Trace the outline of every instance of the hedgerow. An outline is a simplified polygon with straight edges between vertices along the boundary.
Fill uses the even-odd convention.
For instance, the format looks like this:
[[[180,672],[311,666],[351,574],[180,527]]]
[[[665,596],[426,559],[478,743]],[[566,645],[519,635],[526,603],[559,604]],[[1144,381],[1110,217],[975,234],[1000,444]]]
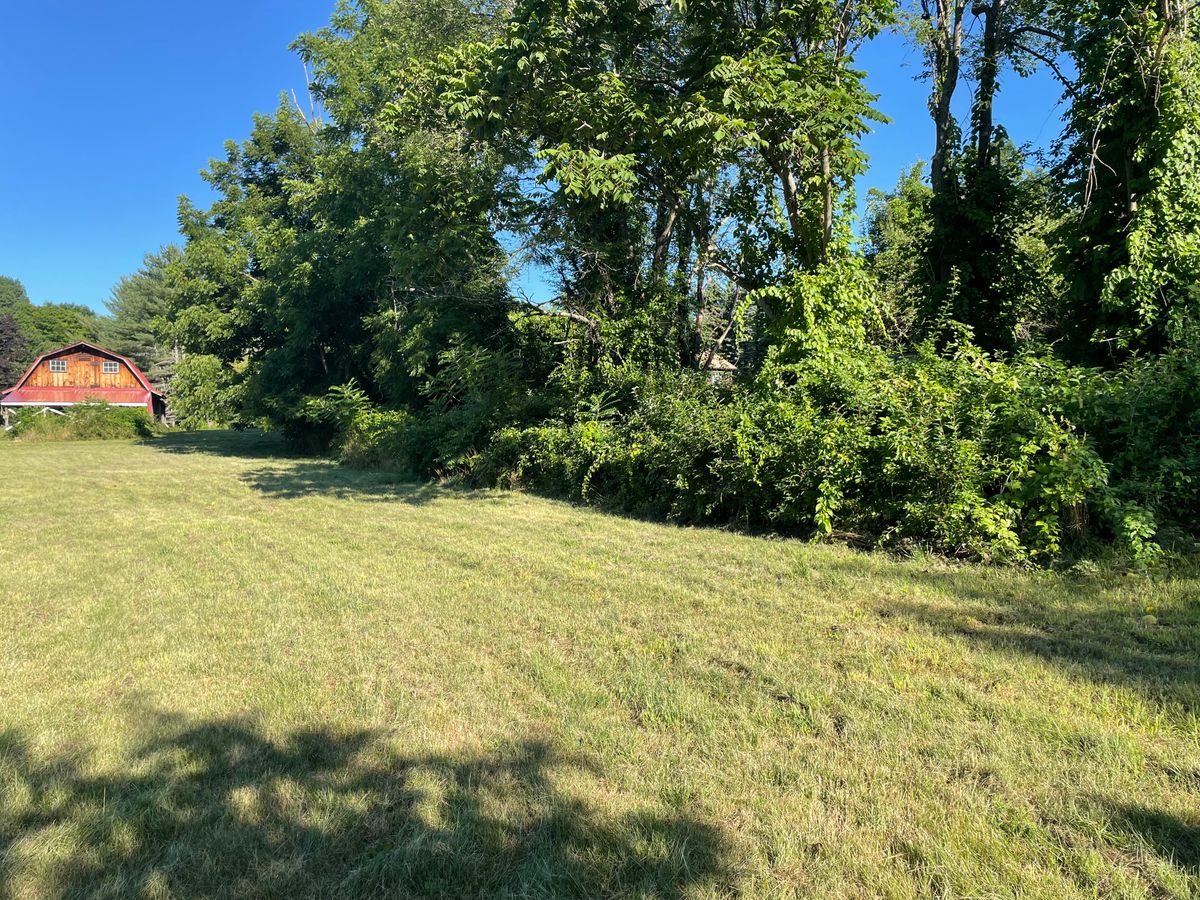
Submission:
[[[835,362],[812,359],[768,367],[751,384],[715,384],[701,374],[659,375],[623,391],[620,401],[601,395],[537,424],[500,427],[481,445],[459,444],[455,474],[476,484],[523,488],[632,513],[689,524],[719,524],[1001,561],[1045,563],[1111,543],[1139,563],[1152,563],[1161,555],[1160,532],[1176,548],[1189,540],[1188,509],[1194,509],[1200,466],[1195,427],[1200,391],[1194,388],[1195,360],[1191,356],[1108,375],[1032,354],[998,361],[963,340],[951,352],[924,343],[902,357],[872,349]],[[338,446],[344,459],[357,464],[386,464],[420,474],[442,474],[428,454],[430,429],[439,428],[439,447],[446,448],[444,421],[376,411],[368,403],[351,416]],[[1147,391],[1177,406],[1172,418],[1147,400]],[[1174,434],[1177,451],[1157,458],[1146,448],[1170,443]],[[1123,438],[1130,427],[1141,433],[1144,447]],[[1134,408],[1157,423],[1158,433],[1138,421]]]
[[[968,345],[945,357],[926,344],[910,356],[894,359],[882,352],[860,355],[836,367],[810,362],[775,368],[750,386],[722,389],[697,376],[648,383],[632,410],[606,421],[579,419],[499,432],[474,475],[478,480],[537,488],[582,500],[689,523],[724,522],[791,533],[844,536],[882,545],[921,545],[939,552],[1000,560],[1050,560],[1083,535],[1090,503],[1102,516],[1108,512],[1108,467],[1055,400],[1069,391],[1070,370],[1039,358],[997,363]]]

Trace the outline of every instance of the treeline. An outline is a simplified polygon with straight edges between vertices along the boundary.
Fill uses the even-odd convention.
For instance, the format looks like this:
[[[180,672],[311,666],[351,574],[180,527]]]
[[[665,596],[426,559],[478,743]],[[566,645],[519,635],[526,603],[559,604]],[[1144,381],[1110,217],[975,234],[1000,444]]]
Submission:
[[[15,278],[0,276],[0,387],[11,387],[38,355],[77,341],[89,341],[130,357],[156,386],[169,386],[183,351],[169,338],[171,307],[169,301],[168,265],[179,257],[178,248],[168,247],[157,253],[147,254],[140,270],[122,278],[113,288],[104,315],[84,305],[68,303],[32,304],[23,284]]]
[[[35,305],[30,301],[23,285],[16,279],[0,276],[0,381],[3,387],[10,387],[38,354],[73,341],[95,339],[102,327],[99,316],[88,307],[72,304],[55,304]]]
[[[182,255],[169,265],[168,341],[189,350],[193,377],[175,396],[206,417],[268,424],[353,462],[536,489],[680,521],[724,523],[996,559],[1045,561],[1110,548],[1144,562],[1194,548],[1200,485],[1200,369],[1195,326],[1200,298],[1200,60],[1196,19],[1182,0],[923,0],[911,10],[887,0],[522,0],[362,0],[340,3],[329,26],[295,42],[312,78],[309,97],[287,97],[205,173],[219,199],[207,210],[181,204]],[[936,144],[891,194],[872,196],[864,240],[855,237],[855,181],[867,167],[859,139],[878,120],[856,54],[883,29],[902,27],[924,55]],[[1068,117],[1053,163],[1034,166],[1008,137],[993,104],[1004,84],[1041,66],[1060,80]],[[515,291],[515,273],[531,264],[547,274],[547,296]],[[953,97],[971,90],[970,119],[955,120]]]

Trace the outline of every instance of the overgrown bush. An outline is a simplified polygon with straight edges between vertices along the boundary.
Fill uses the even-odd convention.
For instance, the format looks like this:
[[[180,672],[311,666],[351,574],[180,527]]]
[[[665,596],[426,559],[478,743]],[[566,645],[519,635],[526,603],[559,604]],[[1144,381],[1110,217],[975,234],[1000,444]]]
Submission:
[[[379,466],[420,476],[457,477],[471,473],[495,434],[508,424],[543,421],[554,408],[561,389],[544,385],[534,392],[528,382],[541,371],[548,380],[551,367],[538,345],[541,335],[526,322],[518,331],[518,340],[509,352],[499,352],[461,342],[438,355],[438,366],[421,388],[412,410],[380,408],[354,381],[329,388],[323,395],[307,400],[300,415],[285,426],[293,443],[336,452],[343,461],[362,466]]]
[[[168,401],[179,425],[186,428],[199,428],[228,425],[238,419],[241,389],[236,380],[237,370],[223,365],[214,355],[191,354],[184,357],[177,366],[175,376],[171,382]]]
[[[1075,414],[1110,470],[1109,502],[1126,514],[1119,527],[1125,529],[1124,542],[1135,545],[1153,540],[1179,552],[1194,552],[1200,532],[1200,354],[1196,345],[1174,349],[1160,356],[1131,360],[1113,373],[1095,373],[1082,385]]]
[[[868,346],[842,357],[827,355],[770,362],[752,382],[721,386],[698,373],[637,375],[615,369],[603,388],[552,414],[521,407],[527,425],[494,425],[522,419],[508,406],[482,393],[478,402],[417,414],[379,409],[353,387],[336,388],[309,405],[309,415],[336,435],[333,448],[349,464],[393,468],[424,476],[464,476],[479,484],[520,487],[639,514],[686,523],[727,524],[794,534],[838,536],[871,545],[919,547],[942,553],[1001,561],[1049,562],[1068,554],[1111,546],[1142,564],[1156,561],[1164,541],[1170,548],[1191,549],[1200,497],[1200,359],[1184,350],[1109,372],[1069,366],[1050,355],[1022,354],[1004,362],[979,350],[964,335],[951,347],[926,342],[902,357]]]
[[[472,475],[476,481],[511,486],[526,486],[553,494],[680,521],[694,522],[737,518],[736,504],[721,485],[714,483],[714,465],[734,452],[738,410],[720,398],[729,391],[715,387],[701,376],[661,377],[643,382],[627,410],[609,400],[609,395],[597,394],[579,404],[569,420],[550,421],[528,429],[508,428],[499,432]]]
[[[475,476],[495,483],[521,485],[684,522],[726,522],[793,533],[840,534],[883,545],[915,544],[941,552],[1001,560],[1049,560],[1061,554],[1068,542],[1082,537],[1091,506],[1096,522],[1141,511],[1113,503],[1104,462],[1063,413],[1064,399],[1076,394],[1078,373],[1051,361],[1032,357],[1002,364],[965,343],[945,357],[926,345],[903,359],[872,351],[835,363],[804,362],[769,369],[756,383],[727,392],[697,377],[648,383],[633,410],[605,419],[587,416],[498,434]]]
[[[343,463],[362,468],[407,468],[409,432],[413,417],[406,412],[382,410],[375,407],[364,392],[353,382],[331,388],[324,396],[309,400],[305,409],[305,420],[320,429],[321,440],[332,445]]]
[[[26,442],[123,439],[146,437],[156,434],[156,427],[144,408],[115,407],[104,401],[89,401],[69,407],[60,415],[39,409],[30,409],[19,412],[12,424],[11,437]]]

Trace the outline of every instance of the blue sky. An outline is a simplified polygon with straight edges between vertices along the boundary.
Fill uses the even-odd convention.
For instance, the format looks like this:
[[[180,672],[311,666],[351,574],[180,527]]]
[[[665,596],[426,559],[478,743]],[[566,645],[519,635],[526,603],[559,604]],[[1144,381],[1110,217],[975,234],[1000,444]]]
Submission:
[[[921,54],[890,32],[876,39],[859,54],[857,66],[867,73],[868,88],[880,97],[875,106],[892,120],[890,124],[877,126],[862,144],[871,161],[869,173],[859,181],[858,192],[861,199],[870,188],[886,189],[894,186],[901,170],[919,159],[929,160],[935,133],[927,108],[928,84],[917,79],[923,68]],[[995,121],[1006,128],[1015,143],[1045,150],[1060,135],[1065,107],[1061,102],[1062,88],[1049,72],[1042,70],[1024,79],[1007,72],[1001,78],[1001,90],[996,99]],[[964,126],[968,123],[972,92],[970,83],[961,82],[955,94],[955,114]]]
[[[334,0],[210,0],[200,3],[153,0],[41,0],[37,4],[0,0],[0,32],[6,36],[0,59],[0,104],[6,123],[0,137],[0,274],[21,279],[34,302],[78,302],[101,309],[118,277],[137,268],[144,254],[176,239],[176,204],[181,193],[203,201],[209,195],[198,173],[227,139],[247,136],[253,112],[274,110],[281,91],[304,88],[303,69],[286,47],[297,34],[323,25],[332,10]],[[892,124],[880,127],[864,141],[873,163],[859,190],[893,185],[901,168],[929,155],[933,132],[925,108],[926,86],[914,80],[921,70],[920,56],[889,34],[867,46],[859,61]],[[998,102],[998,117],[1018,143],[1048,144],[1059,131],[1059,91],[1047,74],[1024,80],[1008,78]],[[964,108],[970,97],[965,88],[959,98]]]

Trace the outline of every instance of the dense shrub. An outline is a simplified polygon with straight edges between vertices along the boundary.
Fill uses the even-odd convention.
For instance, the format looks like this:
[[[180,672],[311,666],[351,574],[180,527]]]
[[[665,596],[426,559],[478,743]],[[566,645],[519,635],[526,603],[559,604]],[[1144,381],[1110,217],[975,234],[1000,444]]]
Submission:
[[[103,401],[80,403],[67,408],[62,415],[31,409],[17,413],[9,435],[18,440],[32,442],[48,441],[126,439],[152,436],[156,431],[155,426],[144,408],[115,407]]]
[[[1079,392],[1076,416],[1110,469],[1110,502],[1125,515],[1117,527],[1125,529],[1124,542],[1135,545],[1154,539],[1180,552],[1194,552],[1200,525],[1200,355],[1195,347],[1181,347],[1159,356],[1131,360],[1113,373],[1094,373]]]
[[[697,375],[646,381],[626,412],[605,403],[603,394],[579,405],[570,421],[551,421],[528,429],[508,428],[499,432],[472,475],[477,481],[512,486],[527,486],[550,493],[626,509],[630,511],[691,522],[735,517],[734,499],[714,482],[713,471],[719,460],[733,452],[739,414],[734,406],[721,400],[722,392]]]
[[[306,401],[301,416],[285,425],[294,443],[333,450],[345,461],[359,466],[379,466],[420,476],[457,477],[471,473],[495,434],[508,424],[540,422],[552,413],[562,387],[544,385],[537,392],[529,388],[530,377],[551,378],[549,361],[539,358],[534,345],[542,336],[527,324],[520,331],[520,342],[507,354],[462,343],[438,355],[438,368],[423,386],[414,408],[401,411],[376,405],[354,381],[329,388],[323,395]]]
[[[1034,358],[1001,364],[965,344],[946,357],[927,346],[899,360],[877,351],[834,364],[809,362],[770,369],[755,384],[734,389],[731,395],[697,377],[647,384],[634,409],[607,420],[586,417],[499,433],[475,475],[502,484],[517,484],[685,522],[717,521],[797,533],[842,534],[888,545],[915,543],[943,552],[1006,560],[1049,559],[1061,553],[1067,540],[1082,534],[1089,500],[1102,514],[1111,513],[1105,464],[1061,412],[1076,375],[1062,366]]]
[[[236,383],[236,370],[224,366],[216,357],[202,354],[189,354],[180,361],[170,385],[168,400],[178,424],[186,428],[199,428],[227,425],[237,420],[242,390]]]
[[[371,409],[363,409],[351,420],[339,443],[339,458],[348,465],[363,468],[397,468],[411,470],[408,460],[412,457],[411,448],[413,418],[408,412]]]
[[[932,551],[994,560],[1042,562],[1111,545],[1142,563],[1156,560],[1163,542],[1173,549],[1191,550],[1200,498],[1200,362],[1193,351],[1179,351],[1109,372],[1069,366],[1051,356],[1019,355],[1004,362],[984,353],[964,337],[950,348],[924,343],[902,357],[868,347],[841,358],[825,356],[769,364],[749,383],[715,384],[699,373],[642,375],[640,381],[623,369],[613,372],[606,388],[553,413],[522,408],[529,425],[498,425],[514,406],[480,402],[417,414],[380,410],[361,392],[345,386],[310,404],[310,416],[337,435],[333,447],[351,465],[397,468],[417,475],[466,476],[475,483],[526,488],[606,507],[686,523],[713,523],[807,535],[833,535],[875,545],[924,547]]]
[[[777,490],[779,499],[763,498],[782,520],[803,524],[809,514],[815,527],[827,533],[837,529],[860,533],[885,542],[918,542],[940,551],[1001,559],[1048,559],[1062,552],[1064,540],[1081,531],[1085,502],[1106,492],[1107,472],[1101,460],[1062,413],[1058,397],[1069,392],[1070,371],[1050,361],[1032,357],[1002,364],[964,343],[948,354],[939,354],[929,345],[919,346],[914,354],[894,360],[876,351],[834,371],[803,366],[776,375],[780,396],[766,398],[743,432],[744,458],[756,487]],[[806,460],[799,472],[791,460]]]

